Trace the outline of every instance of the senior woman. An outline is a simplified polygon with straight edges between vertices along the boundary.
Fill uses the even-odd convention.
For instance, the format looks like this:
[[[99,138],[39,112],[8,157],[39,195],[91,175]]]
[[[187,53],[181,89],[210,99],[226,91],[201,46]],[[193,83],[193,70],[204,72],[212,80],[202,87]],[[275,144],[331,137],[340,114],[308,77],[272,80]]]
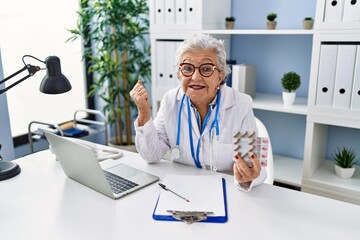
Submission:
[[[165,94],[161,102],[160,108],[154,121],[150,115],[150,105],[147,92],[140,79],[130,93],[138,109],[138,116],[134,123],[136,132],[135,143],[138,151],[145,161],[150,163],[158,161],[170,150],[172,161],[216,171],[233,171],[236,185],[241,189],[248,191],[254,186],[261,184],[266,179],[266,172],[254,153],[250,157],[252,164],[248,164],[238,154],[234,155],[233,133],[237,131],[246,131],[250,132],[256,130],[255,120],[252,108],[252,101],[251,97],[226,86],[225,80],[230,71],[226,63],[226,54],[223,43],[209,35],[198,34],[186,39],[176,52],[176,65],[177,75],[181,83],[179,87],[172,89]]]

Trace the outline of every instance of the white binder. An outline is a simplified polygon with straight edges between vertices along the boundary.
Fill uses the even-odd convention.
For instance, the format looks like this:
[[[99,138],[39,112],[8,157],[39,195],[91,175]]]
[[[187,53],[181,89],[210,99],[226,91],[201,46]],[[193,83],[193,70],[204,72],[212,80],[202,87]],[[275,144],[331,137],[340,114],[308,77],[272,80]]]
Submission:
[[[241,92],[249,95],[254,98],[255,97],[256,87],[256,69],[255,65],[241,64],[237,64],[232,66],[232,88],[236,89]]]
[[[173,82],[173,87],[176,87],[180,85],[180,80],[179,80],[177,75],[176,72],[176,67],[177,67],[179,66],[174,66],[175,70],[174,69],[175,75],[175,82]],[[174,65],[175,63],[175,56],[176,52],[179,48],[183,41],[176,41],[175,44],[175,51],[173,57],[174,60],[173,61]]]
[[[333,107],[344,108],[350,108],[350,104],[353,79],[356,53],[356,49],[357,49],[356,45],[339,45],[338,48],[337,66],[336,71],[335,81],[334,96]]]
[[[174,87],[177,81],[177,78],[175,72],[175,65],[174,67],[175,61],[176,41],[166,41],[165,44],[166,53],[165,64],[166,68],[165,73],[165,79],[166,83],[164,86],[168,87],[170,89]]]
[[[154,12],[155,18],[155,23],[153,24],[160,25],[164,25],[165,21],[165,0],[155,0],[155,5],[154,9],[155,13]]]
[[[175,0],[165,0],[165,24],[174,25],[175,23]]]
[[[360,1],[348,0],[346,0],[344,6],[343,22],[360,22]]]
[[[176,24],[184,24],[186,23],[185,12],[186,14],[186,9],[185,0],[176,0],[175,3],[175,20]]]
[[[345,0],[335,0],[337,1],[331,0],[326,0],[324,18],[324,22],[341,22],[343,17],[344,3]]]
[[[320,49],[320,57],[319,62],[318,79],[317,83],[316,104],[318,106],[332,106],[335,80],[335,73],[336,69],[337,55],[338,45],[321,44]]]
[[[353,109],[360,110],[360,46],[359,44],[357,47],[356,64],[355,62],[354,72],[354,76],[352,93],[351,102],[351,107],[349,108]]]
[[[155,78],[156,84],[154,85],[158,87],[162,87],[166,86],[166,76],[165,78],[166,72],[166,60],[167,62],[166,55],[166,42],[164,41],[156,41],[156,80]]]
[[[199,23],[199,22],[198,18],[201,17],[201,8],[197,9],[196,2],[197,0],[186,0],[186,24],[192,24],[194,25]]]

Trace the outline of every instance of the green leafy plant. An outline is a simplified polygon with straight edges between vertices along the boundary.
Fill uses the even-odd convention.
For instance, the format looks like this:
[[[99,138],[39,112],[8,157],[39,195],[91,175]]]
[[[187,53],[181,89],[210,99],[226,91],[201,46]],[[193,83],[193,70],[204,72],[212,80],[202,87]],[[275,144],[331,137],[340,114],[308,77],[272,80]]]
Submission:
[[[226,20],[224,21],[233,22],[237,19],[233,16],[228,16],[230,17],[226,17],[225,19]]]
[[[311,17],[305,17],[304,20],[307,21],[312,21],[314,19]]]
[[[295,72],[291,71],[284,74],[281,80],[282,86],[287,92],[291,92],[294,91],[299,88],[301,83],[301,79],[300,75]]]
[[[349,148],[343,146],[342,148],[338,148],[337,146],[337,149],[334,154],[334,160],[336,165],[343,168],[350,168],[354,165],[359,161],[356,157],[355,149],[351,147],[347,147]]]
[[[276,17],[277,19],[277,14],[273,12],[270,12],[267,16],[267,20],[270,21],[275,21]]]
[[[150,45],[146,37],[149,32],[149,22],[148,18],[149,14],[147,0],[81,0],[81,8],[78,12],[78,23],[75,29],[69,30],[72,35],[68,40],[74,40],[80,37],[84,42],[83,62],[84,60],[89,73],[93,75],[93,83],[90,88],[89,96],[97,96],[104,102],[103,111],[107,117],[109,124],[113,127],[114,139],[114,143],[119,145],[132,144],[132,125],[131,109],[136,109],[134,104],[130,99],[129,92],[140,77],[143,81],[150,80],[151,71],[150,56]],[[126,141],[122,140],[125,131]]]

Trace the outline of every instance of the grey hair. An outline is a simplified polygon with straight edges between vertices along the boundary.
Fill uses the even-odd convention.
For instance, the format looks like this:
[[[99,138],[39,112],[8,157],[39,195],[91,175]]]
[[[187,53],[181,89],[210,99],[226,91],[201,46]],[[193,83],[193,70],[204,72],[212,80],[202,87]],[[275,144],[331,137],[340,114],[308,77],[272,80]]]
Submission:
[[[224,78],[221,84],[224,84],[227,77],[231,72],[230,67],[226,63],[226,53],[223,40],[219,40],[207,34],[196,34],[191,37],[183,41],[177,50],[175,55],[176,71],[177,75],[180,72],[178,67],[180,63],[182,55],[186,52],[191,51],[208,50],[212,51],[216,54],[217,58],[217,66],[220,71],[224,73]]]

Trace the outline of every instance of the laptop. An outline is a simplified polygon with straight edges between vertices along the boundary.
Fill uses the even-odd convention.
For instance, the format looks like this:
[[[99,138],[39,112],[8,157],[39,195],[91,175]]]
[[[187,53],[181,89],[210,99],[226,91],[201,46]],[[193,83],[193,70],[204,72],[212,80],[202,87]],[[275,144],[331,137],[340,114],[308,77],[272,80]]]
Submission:
[[[128,194],[138,190],[146,186],[159,180],[159,177],[121,163],[105,170],[101,168],[94,150],[90,147],[49,132],[44,132],[45,135],[51,146],[52,151],[55,154],[63,169],[65,174],[70,178],[111,198],[116,199],[120,198]]]

